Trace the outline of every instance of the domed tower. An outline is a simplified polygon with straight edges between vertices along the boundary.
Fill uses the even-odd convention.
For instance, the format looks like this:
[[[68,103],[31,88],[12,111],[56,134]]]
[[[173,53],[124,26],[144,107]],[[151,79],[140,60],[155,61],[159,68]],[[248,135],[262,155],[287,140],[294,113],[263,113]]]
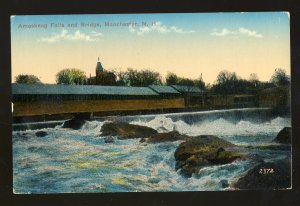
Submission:
[[[99,58],[98,56],[98,60],[96,68],[96,76],[99,76],[104,70],[102,66],[100,60],[99,62]]]

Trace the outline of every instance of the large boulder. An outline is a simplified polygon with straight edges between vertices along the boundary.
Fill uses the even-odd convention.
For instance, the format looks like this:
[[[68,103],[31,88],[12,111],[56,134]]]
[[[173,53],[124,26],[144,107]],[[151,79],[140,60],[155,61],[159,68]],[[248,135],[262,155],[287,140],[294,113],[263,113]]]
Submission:
[[[108,122],[103,125],[101,129],[101,136],[116,136],[120,139],[124,139],[141,138],[148,137],[157,134],[157,131],[151,128],[145,126],[135,125],[127,123],[121,122]]]
[[[86,122],[84,118],[73,118],[73,119],[65,121],[63,124],[62,128],[70,128],[76,130],[81,128],[85,123]]]
[[[282,150],[289,151],[291,150],[291,145],[287,144],[263,144],[261,145],[251,145],[243,146],[247,149],[251,149],[268,150],[275,150],[273,151],[279,150],[284,151]]]
[[[13,136],[13,140],[16,138],[21,138],[19,139],[27,140],[31,137],[28,133],[24,132],[17,132],[19,133],[15,133]]]
[[[62,127],[65,128],[69,128],[74,129],[76,130],[81,128],[86,122],[86,120],[91,120],[91,113],[78,113],[74,115],[73,119],[65,121]]]
[[[162,133],[158,133],[153,135],[146,138],[141,139],[141,142],[152,143],[166,142],[171,141],[186,140],[190,138],[190,137],[185,135],[181,135],[179,132],[175,131],[171,131],[171,132]]]
[[[185,142],[181,143],[175,152],[176,170],[180,169],[181,174],[186,177],[191,177],[193,173],[198,173],[199,170],[204,167],[214,165],[225,164],[233,162],[234,160],[243,156],[244,155],[240,153],[235,151],[234,150],[235,145],[231,143],[212,135],[203,135],[194,137]]]
[[[290,188],[291,186],[291,163],[289,159],[284,159],[286,160],[282,160],[275,162],[270,162],[266,163],[266,162],[261,163],[248,171],[246,175],[238,180],[234,185],[235,188],[242,189],[281,189]]]
[[[291,142],[291,127],[286,127],[282,129],[278,134],[274,140],[274,142],[286,144],[290,144]]]
[[[38,137],[44,137],[48,135],[48,133],[44,131],[39,131],[34,134]]]
[[[107,143],[113,143],[114,141],[113,137],[109,136],[108,136],[104,138],[104,142]]]

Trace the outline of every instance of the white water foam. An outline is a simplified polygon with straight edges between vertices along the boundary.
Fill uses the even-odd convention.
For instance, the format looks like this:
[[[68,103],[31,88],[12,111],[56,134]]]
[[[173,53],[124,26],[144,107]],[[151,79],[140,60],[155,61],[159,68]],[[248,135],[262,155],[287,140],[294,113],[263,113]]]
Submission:
[[[185,122],[181,120],[177,121],[174,122],[171,118],[161,115],[154,118],[155,119],[148,121],[150,122],[138,120],[139,121],[133,121],[129,123],[133,124],[150,127],[158,131],[159,132],[165,132],[174,131],[172,130],[179,131],[180,133],[184,133],[188,131],[185,130],[189,129],[189,125],[185,123]]]
[[[173,121],[170,117],[166,117],[162,115],[160,115],[149,121],[142,121],[140,120],[136,121],[132,121],[129,123],[150,127],[159,131],[160,132],[171,131],[175,130],[181,133],[193,136],[202,135],[215,135],[219,136],[234,135],[241,135],[245,136],[250,134],[253,135],[271,133],[278,133],[282,128],[286,126],[290,126],[290,119],[278,117],[268,122],[262,123],[251,122],[246,120],[242,120],[237,123],[234,123],[222,118],[217,119],[212,121],[206,120],[199,122],[190,125],[181,120],[177,121]]]
[[[44,193],[67,192],[115,192],[138,191],[177,191],[226,190],[234,180],[250,168],[249,161],[235,161],[229,164],[202,168],[199,173],[189,178],[182,177],[175,169],[175,160],[174,153],[180,142],[173,142],[153,144],[140,143],[138,139],[122,140],[114,139],[114,143],[105,143],[103,137],[98,137],[102,126],[106,122],[94,121],[87,121],[79,130],[75,130],[58,127],[50,129],[42,129],[49,134],[44,137],[36,137],[35,133],[40,130],[30,130],[26,131],[28,138],[24,139],[17,137],[13,144],[14,178],[14,189],[16,193]],[[130,123],[154,128],[160,132],[164,132],[176,130],[181,133],[191,135],[211,134],[227,138],[226,134],[231,137],[238,143],[242,141],[253,144],[249,139],[262,139],[261,143],[269,143],[270,139],[264,139],[263,135],[277,134],[284,126],[290,126],[290,119],[278,117],[267,122],[261,123],[244,119],[234,123],[223,118],[199,121],[189,124],[181,120],[174,121],[170,116],[158,115],[150,121],[136,119]],[[264,159],[284,158],[287,154],[262,150]],[[17,136],[18,132],[14,132],[13,136]]]

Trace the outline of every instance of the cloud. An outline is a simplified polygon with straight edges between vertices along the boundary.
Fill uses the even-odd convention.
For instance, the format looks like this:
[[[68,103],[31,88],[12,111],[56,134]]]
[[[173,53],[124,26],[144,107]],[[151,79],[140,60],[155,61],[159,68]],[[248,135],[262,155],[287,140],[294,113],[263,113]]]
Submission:
[[[211,35],[214,36],[222,37],[223,36],[236,36],[234,37],[241,36],[241,35],[244,36],[259,38],[263,38],[263,35],[258,33],[256,32],[258,31],[251,30],[241,27],[239,29],[235,30],[230,30],[226,28],[224,28],[220,31],[219,31],[215,29],[211,32]]]
[[[136,29],[130,25],[129,30],[132,33],[134,33],[140,36],[142,36],[145,34],[153,32],[161,33],[162,34],[171,33],[186,34],[196,32],[192,30],[184,30],[175,26],[173,26],[169,27],[165,25],[161,22],[157,22],[151,26],[143,26]]]
[[[143,33],[148,33],[152,31],[150,28],[145,26],[146,27],[141,27],[137,32],[137,34],[142,36],[143,35],[145,34]]]
[[[233,32],[225,28],[223,28],[222,31],[218,32],[219,31],[215,30],[211,33],[211,35],[216,36],[226,36],[232,34],[233,34]]]
[[[241,27],[242,28],[238,28],[240,29],[238,30],[240,34],[246,35],[250,37],[262,38],[263,36],[262,34],[258,34],[256,31],[252,31],[248,29]]]
[[[176,33],[185,34],[192,33],[196,32],[192,30],[184,30],[180,28],[175,27],[177,26],[172,26],[170,29]]]
[[[99,37],[104,35],[100,32],[92,31],[91,34],[96,37]]]
[[[129,26],[129,30],[132,34],[133,33],[136,31],[132,26]]]
[[[101,33],[93,32],[92,31],[92,35],[89,35],[85,33],[78,30],[73,33],[70,33],[66,30],[64,29],[60,32],[62,33],[55,34],[51,35],[53,36],[43,37],[39,39],[38,38],[38,42],[42,42],[53,43],[58,42],[63,40],[72,41],[81,41],[92,42],[101,40],[98,37],[103,35]]]

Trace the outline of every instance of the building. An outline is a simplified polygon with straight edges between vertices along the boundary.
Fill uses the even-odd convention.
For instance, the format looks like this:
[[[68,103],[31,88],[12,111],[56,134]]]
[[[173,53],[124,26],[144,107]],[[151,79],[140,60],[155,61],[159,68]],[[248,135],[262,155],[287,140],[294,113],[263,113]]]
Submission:
[[[13,115],[14,117],[46,115],[61,114],[69,114],[106,112],[127,111],[136,111],[174,109],[184,108],[184,100],[175,90],[173,95],[165,95],[159,93],[148,87],[107,86],[85,85],[46,85],[12,84],[12,101],[14,105]],[[172,88],[166,88],[165,91],[170,91]],[[161,88],[162,92],[165,89]]]
[[[262,107],[266,107],[279,108],[277,107],[285,108],[289,109],[290,108],[291,100],[290,102],[291,97],[290,90],[290,86],[283,86],[279,87],[275,87],[262,90],[258,95],[259,101],[259,106]]]
[[[205,103],[205,98],[206,92],[200,89],[199,87],[195,86],[177,85],[172,85],[172,87],[178,91],[180,93],[181,93],[184,98],[186,107],[203,107]]]
[[[100,77],[104,72],[105,71],[99,59],[99,56],[98,59],[96,66],[95,72],[96,76],[91,76],[91,73],[90,76],[87,81],[89,85],[96,85],[97,83],[97,79],[101,78]]]
[[[236,95],[232,94],[234,95],[210,95],[207,99],[206,104],[211,108],[217,109],[226,108],[238,108],[253,107],[257,107],[258,105],[258,99],[256,95]]]
[[[96,76],[99,76],[100,75],[104,72],[104,68],[102,66],[101,61],[100,63],[99,58],[98,56],[98,61],[96,67]]]
[[[147,86],[151,89],[157,93],[162,97],[164,98],[177,97],[182,97],[182,94],[178,91],[172,87],[170,86],[150,85],[152,86]]]

